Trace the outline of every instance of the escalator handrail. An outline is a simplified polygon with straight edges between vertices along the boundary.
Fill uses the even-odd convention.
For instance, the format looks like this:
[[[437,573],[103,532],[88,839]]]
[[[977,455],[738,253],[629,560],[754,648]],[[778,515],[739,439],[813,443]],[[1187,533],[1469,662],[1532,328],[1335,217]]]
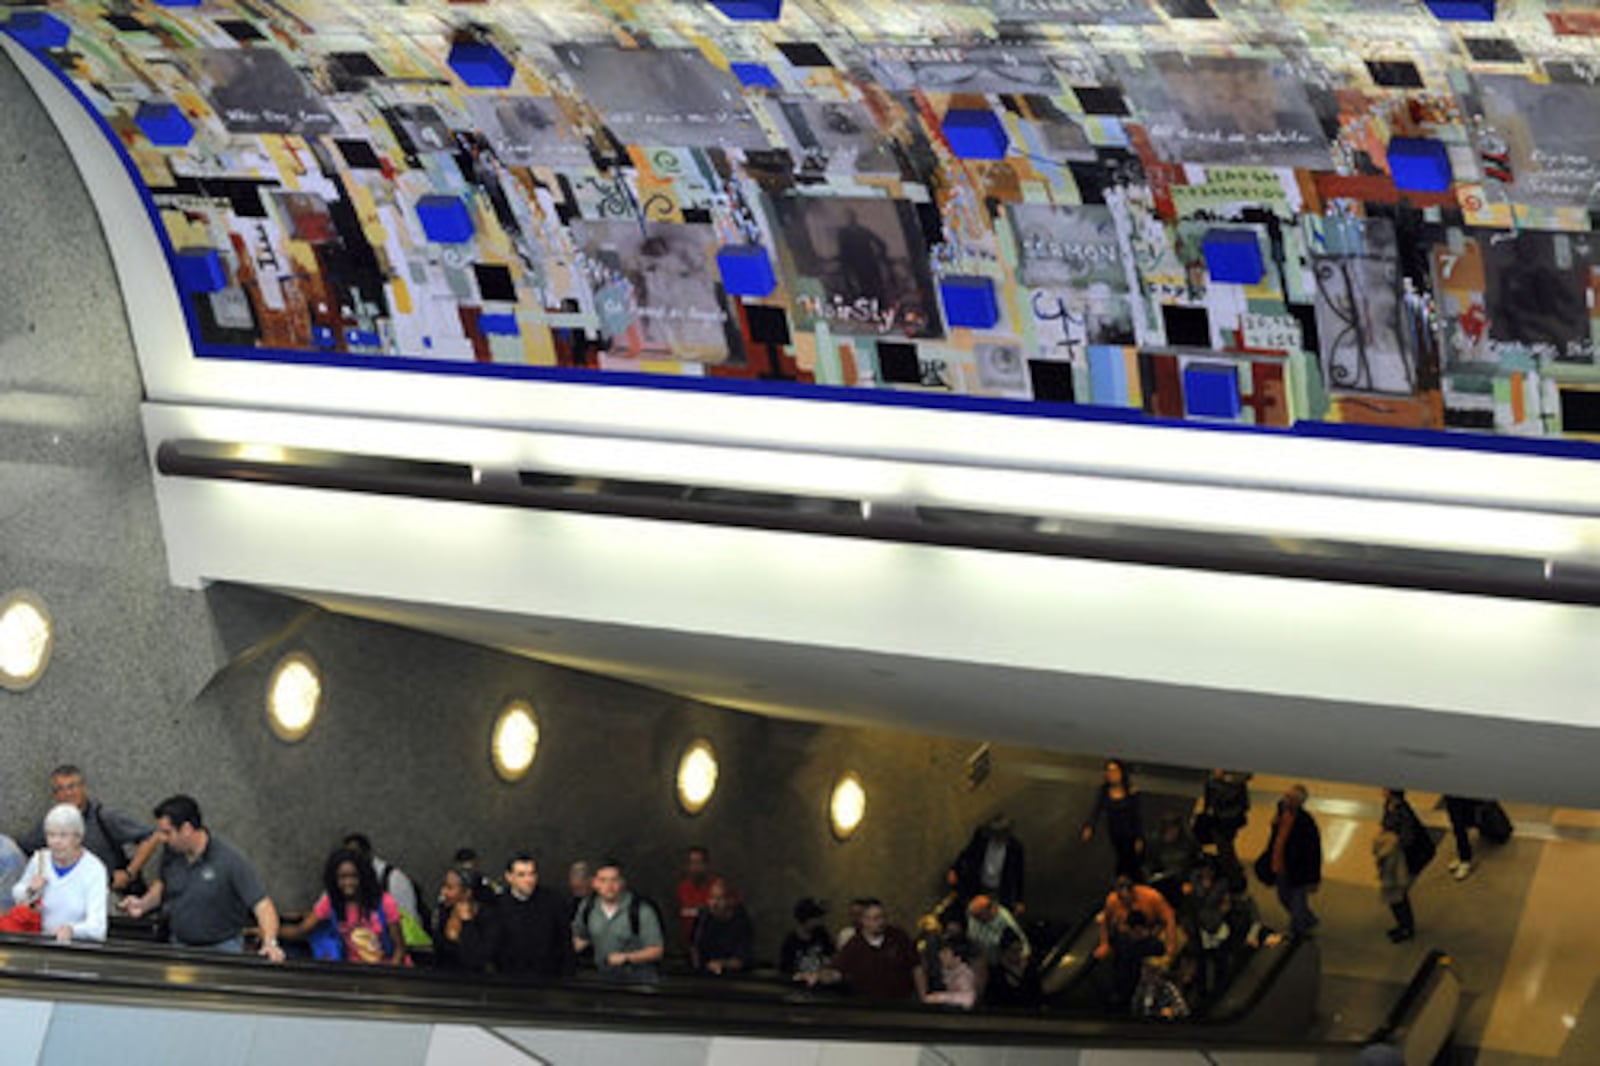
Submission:
[[[1448,952],[1435,948],[1430,951],[1418,968],[1382,1024],[1377,1028],[1369,1039],[1367,1043],[1381,1043],[1387,1041],[1399,1030],[1441,969],[1453,964]]]
[[[234,1010],[367,1016],[374,1020],[441,1021],[531,1025],[551,1024],[616,1028],[618,1023],[638,1029],[668,1032],[725,1032],[746,1035],[947,1044],[1125,1046],[1131,1043],[1185,1047],[1199,1037],[1209,1046],[1304,1050],[1235,1029],[1219,1042],[1219,1027],[1202,1023],[1168,1025],[1116,1019],[1015,1012],[958,1012],[908,1005],[873,1005],[850,1000],[792,996],[758,1001],[747,995],[694,995],[668,985],[644,988],[618,986],[592,980],[540,985],[504,981],[450,980],[449,975],[311,963],[275,966],[261,960],[174,949],[127,951],[105,946],[45,944],[35,940],[0,935],[0,986],[12,986],[24,994],[102,1000],[165,1001],[180,997],[198,1006]],[[181,981],[174,980],[168,969],[176,964],[188,968]],[[110,965],[111,973],[87,969],[93,959]],[[1329,1042],[1322,1047],[1353,1048],[1359,1045]]]

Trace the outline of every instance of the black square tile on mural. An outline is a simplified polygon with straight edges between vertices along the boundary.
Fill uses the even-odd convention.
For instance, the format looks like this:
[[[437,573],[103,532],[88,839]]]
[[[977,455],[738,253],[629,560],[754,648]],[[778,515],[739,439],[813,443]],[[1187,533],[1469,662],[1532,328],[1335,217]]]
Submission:
[[[1073,365],[1069,362],[1038,360],[1029,360],[1028,365],[1033,394],[1035,401],[1075,403],[1075,389],[1073,379]]]
[[[792,339],[787,315],[784,309],[780,307],[747,304],[744,308],[752,341],[758,344],[787,345]]]
[[[1600,433],[1600,391],[1576,388],[1564,388],[1559,391],[1560,407],[1563,430],[1568,433]]]
[[[1208,311],[1203,307],[1197,308],[1163,305],[1161,309],[1168,345],[1178,347],[1211,348],[1211,339]]]
[[[235,40],[241,42],[266,39],[264,35],[253,23],[240,19],[219,19],[216,24]]]
[[[876,345],[880,381],[895,384],[920,384],[922,380],[920,364],[915,344],[881,341]]]
[[[1217,19],[1218,15],[1208,0],[1159,0],[1160,5],[1172,19]]]
[[[1506,63],[1516,63],[1522,60],[1522,54],[1513,42],[1504,38],[1464,38],[1463,42],[1470,56],[1475,60],[1481,62]]]
[[[368,141],[356,140],[336,139],[335,143],[346,163],[352,170],[381,170],[381,162],[374,148]]]
[[[473,268],[482,298],[487,301],[515,302],[517,297],[513,279],[509,269],[502,265],[475,263]]]
[[[1380,87],[1400,89],[1422,88],[1424,83],[1416,65],[1410,61],[1390,60],[1367,60],[1365,64],[1374,82]]]
[[[1087,114],[1109,116],[1128,116],[1130,112],[1125,98],[1120,89],[1110,86],[1073,86],[1072,91]]]
[[[820,45],[810,42],[780,42],[776,46],[793,66],[801,68],[821,68],[834,66]]]

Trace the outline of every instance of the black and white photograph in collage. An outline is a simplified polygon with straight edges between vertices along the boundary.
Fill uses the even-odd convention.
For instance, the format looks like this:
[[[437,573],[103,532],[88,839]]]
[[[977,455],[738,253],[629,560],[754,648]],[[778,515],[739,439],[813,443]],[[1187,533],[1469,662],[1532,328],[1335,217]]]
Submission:
[[[1251,57],[1187,55],[1171,52],[1149,55],[1142,64],[1118,57],[1111,64],[1130,99],[1142,114],[1153,145],[1165,161],[1175,163],[1327,169],[1332,165],[1330,146],[1310,96],[1285,63]]]
[[[832,330],[843,334],[921,338],[943,336],[927,254],[910,203],[889,199],[788,196],[775,201],[777,218],[791,254],[797,282],[796,305],[800,327],[807,330],[825,321]]]
[[[1330,391],[1411,395],[1417,387],[1416,357],[1405,342],[1401,322],[1401,295],[1397,235],[1393,223],[1385,219],[1371,219],[1344,225],[1353,235],[1337,243],[1336,254],[1317,254],[1312,261],[1315,284],[1315,319],[1324,384]]]
[[[730,73],[715,68],[695,49],[624,49],[609,45],[563,44],[553,51],[582,96],[597,108],[603,121],[622,142],[650,146],[767,148],[768,138],[746,106],[740,85]]]
[[[1592,365],[1596,354],[1590,302],[1600,280],[1600,238],[1590,233],[1525,232],[1521,233],[1481,232],[1477,238],[1483,251],[1487,281],[1486,296],[1490,339],[1498,344],[1526,347],[1537,356],[1568,364]]]
[[[891,145],[865,104],[851,102],[820,101],[807,99],[785,101],[779,106],[785,121],[793,135],[798,158],[817,161],[842,170],[866,174],[892,174],[898,172],[899,166]]]
[[[550,98],[479,94],[468,97],[467,108],[475,126],[487,139],[493,152],[503,164],[511,166],[581,166],[590,161],[586,146],[568,127],[555,102]]]
[[[1583,82],[1539,84],[1519,75],[1485,75],[1478,78],[1485,119],[1479,131],[1479,146],[1485,153],[1502,152],[1509,158],[1511,179],[1506,191],[1513,202],[1533,206],[1600,208],[1600,86]]]
[[[716,232],[710,225],[587,220],[573,224],[582,249],[602,326],[616,355],[715,363],[727,361],[734,353],[728,316],[715,281]]]
[[[199,81],[206,87],[207,96],[228,130],[237,133],[263,133],[311,135],[334,133],[337,122],[323,100],[279,52],[270,48],[202,49],[193,53],[198,66]]]
[[[868,50],[866,56],[872,75],[883,87],[896,91],[912,91],[1018,94],[1034,93],[1055,94],[1061,90],[1056,68],[1044,54],[1036,49],[997,47],[924,47],[881,47]]]

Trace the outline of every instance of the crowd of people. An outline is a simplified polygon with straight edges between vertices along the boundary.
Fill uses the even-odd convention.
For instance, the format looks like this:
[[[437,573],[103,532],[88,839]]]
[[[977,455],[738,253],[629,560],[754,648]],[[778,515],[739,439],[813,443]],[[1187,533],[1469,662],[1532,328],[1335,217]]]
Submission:
[[[0,835],[0,894],[8,889],[15,906],[0,914],[0,931],[34,933],[60,941],[105,939],[113,912],[136,919],[158,912],[167,941],[185,947],[241,954],[248,943],[274,963],[290,952],[326,961],[407,967],[422,961],[442,971],[555,981],[585,970],[621,984],[660,981],[668,931],[674,927],[693,973],[723,978],[760,971],[755,928],[735,886],[715,872],[705,847],[688,849],[671,924],[654,902],[630,889],[622,863],[612,858],[570,864],[565,886],[546,886],[532,854],[515,853],[491,876],[468,847],[457,852],[436,893],[426,893],[406,872],[377,855],[365,834],[350,833],[324,862],[320,894],[307,912],[284,922],[250,860],[207,825],[195,798],[174,794],[154,807],[152,824],[107,808],[89,795],[82,770],[69,764],[50,775],[55,804],[19,843]],[[1177,1020],[1218,996],[1250,952],[1280,937],[1263,922],[1235,844],[1250,814],[1249,774],[1216,769],[1193,813],[1167,813],[1147,837],[1142,796],[1122,761],[1109,760],[1080,840],[1103,836],[1112,851],[1115,881],[1098,912],[1092,985],[1107,1010]],[[1025,850],[1009,818],[999,814],[980,826],[947,871],[948,894],[911,932],[892,923],[880,899],[856,898],[841,929],[827,928],[827,905],[811,897],[797,901],[775,962],[783,978],[811,989],[833,988],[866,999],[952,1006],[1039,1007],[1045,998],[1039,951],[1025,924]],[[1294,784],[1280,797],[1253,874],[1278,895],[1290,936],[1310,936],[1319,921],[1310,904],[1322,875],[1322,839],[1304,787]],[[1398,944],[1416,935],[1409,888],[1436,848],[1401,790],[1386,789],[1374,852],[1380,891],[1396,922],[1388,936]],[[1472,871],[1471,827],[1502,840],[1497,803],[1447,797],[1458,855],[1450,870],[1459,879]]]

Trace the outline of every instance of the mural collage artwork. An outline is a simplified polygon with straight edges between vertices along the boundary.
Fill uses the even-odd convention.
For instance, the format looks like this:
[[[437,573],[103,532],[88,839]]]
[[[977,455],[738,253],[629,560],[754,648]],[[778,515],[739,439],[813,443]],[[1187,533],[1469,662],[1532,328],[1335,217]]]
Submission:
[[[731,21],[709,0],[269,0],[208,0],[200,6],[61,0],[4,14],[44,11],[70,33],[37,49],[105,120],[153,199],[191,315],[197,353],[401,365],[472,364],[497,373],[619,372],[1001,399],[1041,405],[1088,404],[1199,422],[1283,427],[1314,421],[1548,438],[1600,440],[1600,5],[1502,0],[1494,22],[1444,22],[1411,0],[786,0],[781,21]]]

